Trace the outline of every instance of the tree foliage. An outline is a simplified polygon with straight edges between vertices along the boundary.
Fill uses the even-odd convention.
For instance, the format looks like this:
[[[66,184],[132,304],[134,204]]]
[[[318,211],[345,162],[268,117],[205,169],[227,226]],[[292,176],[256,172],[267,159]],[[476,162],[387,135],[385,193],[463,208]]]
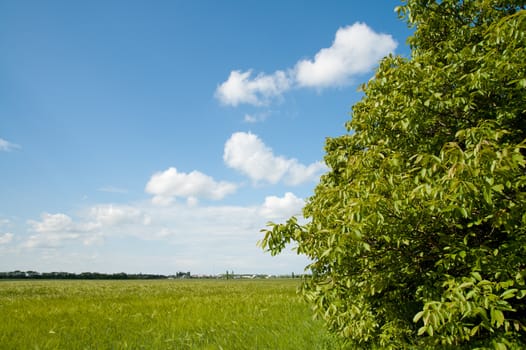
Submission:
[[[327,139],[325,161],[331,170],[323,176],[304,209],[305,225],[293,217],[283,224],[270,224],[260,245],[277,255],[289,242],[295,242],[298,252],[311,258],[312,277],[304,280],[302,293],[331,330],[342,336],[354,348],[413,349],[467,348],[526,349],[526,21],[525,0],[407,0],[396,10],[414,29],[414,35],[408,39],[412,52],[409,58],[390,56],[381,61],[373,79],[363,86],[364,98],[352,107],[352,118],[346,125],[348,133],[340,137]]]

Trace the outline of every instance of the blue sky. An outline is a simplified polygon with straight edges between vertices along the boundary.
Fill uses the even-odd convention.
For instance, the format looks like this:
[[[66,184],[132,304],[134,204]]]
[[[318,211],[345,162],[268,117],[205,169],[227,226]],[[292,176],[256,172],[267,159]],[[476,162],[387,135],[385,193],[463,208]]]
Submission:
[[[398,2],[382,1],[117,1],[20,1],[0,0],[0,241],[0,271],[14,270],[173,273],[180,271],[211,274],[232,270],[241,273],[301,273],[308,260],[290,251],[273,258],[255,246],[267,221],[279,222],[300,212],[305,199],[309,197],[325,167],[323,162],[325,138],[344,134],[351,106],[361,98],[358,86],[372,77],[378,59],[390,53],[409,55],[406,39],[411,32],[393,11]]]

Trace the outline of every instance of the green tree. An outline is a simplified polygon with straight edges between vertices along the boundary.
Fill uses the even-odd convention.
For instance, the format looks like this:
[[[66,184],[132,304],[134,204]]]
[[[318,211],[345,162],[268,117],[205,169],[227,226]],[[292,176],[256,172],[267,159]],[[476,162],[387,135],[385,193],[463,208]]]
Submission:
[[[467,348],[526,349],[526,65],[526,21],[525,0],[406,0],[396,11],[415,31],[408,40],[412,51],[410,59],[391,55],[381,61],[373,79],[363,86],[364,97],[352,109],[352,118],[346,125],[348,133],[340,137],[327,139],[325,161],[330,170],[321,179],[302,212],[308,223],[300,225],[295,217],[282,224],[270,224],[260,245],[276,255],[288,244],[295,241],[297,252],[311,258],[312,276],[303,281],[302,292],[317,314],[325,320],[330,330],[340,335],[355,349],[430,349]]]

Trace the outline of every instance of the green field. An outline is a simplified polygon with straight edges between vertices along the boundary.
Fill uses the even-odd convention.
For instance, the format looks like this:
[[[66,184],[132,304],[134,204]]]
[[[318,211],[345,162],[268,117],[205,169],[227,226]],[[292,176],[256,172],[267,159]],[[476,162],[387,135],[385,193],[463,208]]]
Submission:
[[[0,281],[0,349],[7,349],[332,349],[335,345],[319,321],[313,321],[310,309],[296,294],[298,280],[171,280],[135,281]]]

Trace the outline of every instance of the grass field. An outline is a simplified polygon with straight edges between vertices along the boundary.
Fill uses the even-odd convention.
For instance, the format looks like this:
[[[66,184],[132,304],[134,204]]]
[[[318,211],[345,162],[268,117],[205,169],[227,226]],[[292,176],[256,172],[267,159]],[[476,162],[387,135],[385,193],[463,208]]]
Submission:
[[[335,349],[335,344],[319,321],[312,320],[310,308],[296,295],[298,280],[185,280],[119,281],[0,281],[0,349],[268,349]]]

